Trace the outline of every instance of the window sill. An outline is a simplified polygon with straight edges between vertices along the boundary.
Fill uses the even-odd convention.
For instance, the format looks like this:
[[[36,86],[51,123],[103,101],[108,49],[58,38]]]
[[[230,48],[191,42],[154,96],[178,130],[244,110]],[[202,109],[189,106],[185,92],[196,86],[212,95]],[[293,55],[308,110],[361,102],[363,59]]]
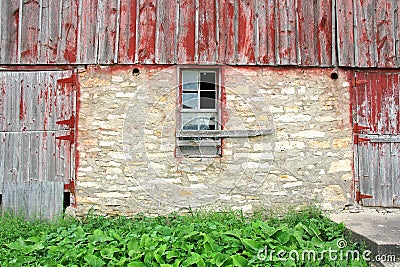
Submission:
[[[269,135],[273,134],[274,130],[272,129],[261,129],[259,130],[182,130],[176,133],[176,138],[193,138],[197,137],[202,138],[245,138],[252,137]],[[207,140],[197,140],[200,142],[203,142]],[[189,141],[192,142],[192,140]]]

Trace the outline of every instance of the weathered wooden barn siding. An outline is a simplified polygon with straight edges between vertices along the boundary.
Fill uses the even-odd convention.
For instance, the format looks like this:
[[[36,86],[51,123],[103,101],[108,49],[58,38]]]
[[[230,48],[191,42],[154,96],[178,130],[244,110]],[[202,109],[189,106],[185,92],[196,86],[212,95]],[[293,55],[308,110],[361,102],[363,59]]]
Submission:
[[[400,72],[376,71],[361,71],[355,73],[353,78],[352,97],[352,107],[354,124],[355,142],[355,170],[360,194],[372,196],[372,198],[367,198],[363,199],[363,204],[369,206],[400,207],[400,163],[399,161],[400,149]]]
[[[72,166],[74,158],[71,146],[73,140],[63,140],[65,136],[71,135],[70,125],[59,124],[62,120],[69,119],[74,112],[75,106],[75,93],[68,80],[71,75],[71,71],[0,71],[0,159],[0,193],[2,197],[2,205],[3,211],[9,209],[42,218],[51,218],[56,214],[61,214],[63,200],[64,184],[70,184],[74,179]]]
[[[373,67],[400,67],[400,43],[398,1],[394,0],[265,0],[167,0],[0,0],[0,64],[130,64],[134,63],[153,64],[197,63],[206,64],[216,63],[246,65],[277,65]]]

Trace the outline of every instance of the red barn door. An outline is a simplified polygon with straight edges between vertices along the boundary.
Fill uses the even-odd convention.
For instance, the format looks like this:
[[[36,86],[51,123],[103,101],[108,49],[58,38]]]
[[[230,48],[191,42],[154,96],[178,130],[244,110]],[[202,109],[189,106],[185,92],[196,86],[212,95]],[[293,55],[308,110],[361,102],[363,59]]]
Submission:
[[[387,71],[358,71],[352,78],[352,105],[355,151],[355,191],[356,199],[366,206],[400,207],[400,112],[399,108],[400,88],[400,71],[395,71],[391,72]]]
[[[74,86],[76,77],[72,71],[0,71],[0,189],[2,212],[9,211],[23,215],[43,219],[49,219],[61,215],[64,199],[64,188],[68,188],[74,181],[74,140],[76,91]]]

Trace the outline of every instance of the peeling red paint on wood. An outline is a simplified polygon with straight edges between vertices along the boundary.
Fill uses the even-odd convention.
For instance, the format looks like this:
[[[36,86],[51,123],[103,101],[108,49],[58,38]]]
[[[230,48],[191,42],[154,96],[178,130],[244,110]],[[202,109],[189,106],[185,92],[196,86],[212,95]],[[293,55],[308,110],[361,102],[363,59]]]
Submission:
[[[351,92],[351,107],[353,119],[355,147],[354,170],[356,175],[355,182],[356,187],[355,191],[361,194],[371,195],[373,198],[367,200],[363,200],[363,205],[370,206],[399,207],[400,203],[396,197],[400,192],[400,162],[399,153],[400,149],[399,134],[399,122],[400,111],[399,107],[400,75],[400,71],[388,71],[384,70],[380,71],[367,70],[363,71],[352,72],[355,78]]]
[[[289,65],[293,65],[297,64],[297,48],[296,31],[295,0],[284,0],[276,2],[279,14],[277,18],[278,41],[279,45],[278,50],[279,50],[278,54],[279,56],[277,62],[278,64]]]
[[[354,49],[355,45],[354,38],[354,32],[353,28],[354,24],[353,15],[353,0],[337,0],[338,7],[337,8],[338,39],[339,61],[339,65],[344,66],[354,66],[355,62],[354,61]]]
[[[368,1],[364,0],[285,0],[281,1],[273,0],[180,0],[43,0],[23,2],[21,11],[18,1],[1,1],[0,6],[0,64],[137,64],[198,64],[279,65],[369,67],[390,68],[400,67],[400,18],[398,10],[400,4],[391,0]]]
[[[24,84],[22,79],[20,87],[20,96],[19,113],[19,119],[22,120],[23,120],[26,114],[26,106],[24,98]]]
[[[199,63],[206,64],[211,64],[216,61],[217,55],[217,23],[216,0],[211,0],[207,1],[199,1],[199,22],[198,55],[198,59]]]
[[[219,36],[219,50],[218,52],[219,56],[218,63],[231,64],[236,63],[236,54],[237,44],[235,38],[236,31],[235,22],[236,18],[235,17],[235,0],[219,0],[219,9],[220,13],[218,19],[218,24],[220,29]]]
[[[120,63],[135,63],[136,45],[136,36],[137,14],[137,8],[138,0],[125,0],[121,1],[120,14],[120,26],[119,24],[120,30],[119,40],[118,61]]]
[[[98,45],[98,20],[101,20],[98,15],[98,1],[88,0],[80,0],[82,12],[81,17],[79,20],[80,24],[80,36],[77,36],[77,40],[79,37],[80,46],[81,46],[79,55],[79,63],[86,64],[93,64],[98,62],[98,57],[97,53]]]
[[[139,62],[143,62],[148,64],[151,63],[155,63],[155,48],[156,26],[156,0],[139,0],[139,31],[137,34],[139,35],[138,58]]]
[[[155,62],[159,64],[166,63],[168,64],[176,62],[177,40],[176,28],[177,8],[177,3],[174,1],[169,1],[157,0],[156,28],[155,53]]]
[[[195,57],[196,35],[196,0],[183,0],[179,2],[179,11],[178,34],[178,46],[177,57],[179,63],[193,63],[197,61]]]
[[[256,31],[254,23],[255,21],[255,14],[256,9],[253,1],[249,0],[239,0],[238,3],[238,39],[238,43],[237,60],[244,64],[255,64],[255,50],[256,46],[255,39],[255,35]]]

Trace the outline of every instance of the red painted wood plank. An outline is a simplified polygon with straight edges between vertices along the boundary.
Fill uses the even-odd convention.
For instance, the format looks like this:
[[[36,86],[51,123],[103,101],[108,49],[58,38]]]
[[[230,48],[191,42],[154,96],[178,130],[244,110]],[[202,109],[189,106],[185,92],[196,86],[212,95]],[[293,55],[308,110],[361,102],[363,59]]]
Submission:
[[[399,75],[397,74],[391,73],[387,74],[387,83],[386,96],[387,100],[386,101],[388,105],[386,107],[386,111],[388,123],[388,130],[387,130],[389,134],[398,134],[399,132],[399,109],[400,105],[399,100]]]
[[[238,64],[254,64],[255,62],[255,28],[254,24],[255,20],[255,8],[254,1],[250,0],[238,0],[238,45],[237,58]]]
[[[78,36],[80,46],[79,51],[79,63],[86,64],[95,64],[97,61],[97,55],[98,37],[97,30],[98,32],[97,20],[98,0],[80,0],[82,13],[80,20],[80,36]]]
[[[354,110],[356,110],[356,116],[357,116],[356,120],[358,124],[358,125],[363,126],[369,127],[371,121],[369,117],[370,103],[368,96],[369,97],[370,88],[371,84],[369,83],[362,83],[352,88],[354,89],[353,90],[353,97],[352,102],[354,105]],[[356,81],[362,81],[367,79],[367,78],[364,72],[357,72],[356,75]],[[353,78],[350,79],[353,80]]]
[[[22,30],[21,41],[20,48],[21,46],[20,55],[21,63],[29,64],[32,63],[36,63],[38,60],[38,37],[40,29],[39,21],[40,7],[38,0],[24,0],[22,8],[22,21],[20,21]]]
[[[394,33],[396,52],[395,50],[396,58],[396,66],[399,67],[400,67],[400,9],[400,3],[397,1],[395,1],[395,7],[394,7],[396,11],[395,10],[394,27]],[[398,202],[400,205],[400,198],[398,198]]]
[[[101,23],[100,24],[98,35],[99,40],[98,51],[98,64],[109,64],[116,63],[115,60],[117,51],[116,44],[117,33],[118,27],[117,18],[119,10],[118,1],[116,0],[112,1],[106,0],[99,0],[98,11],[98,19]]]
[[[317,9],[320,6],[315,6],[316,3],[312,0],[297,0],[298,8],[298,29],[300,57],[300,63],[309,66],[313,66],[318,65],[318,53],[316,44],[317,36],[317,23],[316,25],[317,17]]]
[[[217,21],[216,6],[216,0],[210,0],[206,1],[199,1],[199,28],[198,53],[198,59],[199,63],[211,64],[216,62],[217,50],[217,32],[216,25]]]
[[[224,64],[234,64],[235,62],[236,45],[235,38],[235,0],[218,0],[219,6],[218,23],[220,31],[219,32],[219,48],[218,53],[219,57],[217,61]]]
[[[375,38],[374,34],[375,28],[374,22],[375,18],[374,6],[372,1],[362,0],[355,0],[356,25],[357,25],[356,29],[355,44],[357,45],[356,50],[355,65],[362,67],[372,67],[376,66],[376,49],[374,40]]]
[[[295,0],[283,0],[281,1],[277,1],[276,3],[278,10],[278,38],[279,59],[278,64],[287,65],[292,65],[297,64],[297,54],[296,25]]]
[[[136,34],[139,34],[138,61],[141,63],[155,63],[155,54],[156,32],[156,0],[139,0],[139,32]]]
[[[38,44],[38,57],[40,63],[48,63],[52,64],[57,63],[65,63],[64,61],[59,59],[59,42],[61,38],[59,35],[59,29],[61,21],[60,13],[62,8],[60,4],[62,0],[42,0],[43,7],[41,13],[42,13],[40,29]]]
[[[317,14],[316,18],[317,30],[317,50],[318,62],[320,66],[330,66],[334,65],[332,57],[332,48],[334,42],[332,32],[332,11],[333,5],[331,0],[317,0]]]
[[[355,66],[354,57],[354,44],[355,46],[353,28],[354,24],[353,15],[353,0],[337,0],[337,20],[338,42],[339,66]]]
[[[395,46],[393,36],[395,35],[394,20],[394,7],[392,1],[382,0],[376,0],[376,36],[377,58],[378,66],[388,68],[396,66],[395,60],[396,60],[395,50]]]
[[[183,0],[179,2],[179,16],[178,31],[179,29],[178,38],[178,63],[182,64],[195,62],[195,47],[196,15],[196,7],[195,0]]]
[[[125,0],[121,1],[120,14],[120,23],[119,21],[120,29],[119,45],[118,56],[118,63],[124,64],[135,63],[136,47],[136,36],[137,14],[137,8],[138,0]]]
[[[18,36],[18,29],[20,24],[19,17],[20,13],[19,6],[19,1],[0,1],[0,11],[1,19],[0,26],[0,62],[4,64],[9,64],[18,63],[18,47],[19,43]]]
[[[155,62],[161,64],[168,64],[177,62],[175,57],[177,49],[176,44],[176,37],[177,37],[175,29],[176,29],[177,9],[177,3],[174,1],[169,1],[157,0],[157,21],[156,26],[157,26],[155,58]]]
[[[62,62],[71,63],[77,63],[78,27],[78,0],[62,0],[62,13],[61,36],[61,46],[60,55],[58,63]],[[86,49],[82,47],[81,51]]]
[[[275,42],[276,38],[275,23],[275,8],[274,1],[257,1],[257,20],[258,42],[258,55],[257,62],[258,64],[275,65],[275,50],[276,46]]]

